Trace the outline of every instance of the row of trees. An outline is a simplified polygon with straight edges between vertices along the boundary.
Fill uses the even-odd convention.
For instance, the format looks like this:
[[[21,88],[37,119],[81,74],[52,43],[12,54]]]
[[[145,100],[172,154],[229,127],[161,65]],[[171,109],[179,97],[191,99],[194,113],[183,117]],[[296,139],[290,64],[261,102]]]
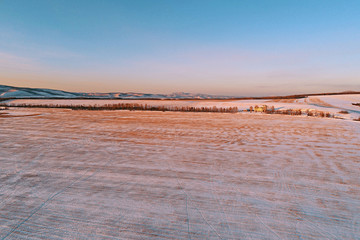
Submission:
[[[330,114],[329,112],[317,111],[311,111],[307,110],[306,112],[307,116],[322,117],[333,118],[335,117],[334,114]]]
[[[6,107],[14,107],[37,108],[59,108],[77,110],[125,110],[136,111],[134,110],[143,111],[168,111],[189,112],[212,112],[231,113],[235,113],[239,111],[237,107],[225,107],[227,108],[212,106],[214,107],[199,107],[181,106],[183,107],[175,106],[153,106],[145,104],[129,103],[116,103],[118,104],[90,105],[71,105],[49,104],[26,104],[6,105]]]
[[[235,113],[240,111],[237,107],[215,107],[217,106],[209,107],[201,107],[179,106],[152,106],[147,104],[129,103],[106,104],[102,105],[72,105],[50,104],[27,104],[0,104],[0,106],[7,108],[8,107],[14,107],[37,108],[57,108],[77,110],[125,110],[136,111],[165,111],[188,112],[212,112],[231,113]],[[282,110],[278,109],[276,110],[274,106],[270,106],[264,105],[260,107],[257,105],[253,107],[252,106],[247,110],[243,111],[260,112],[268,114],[300,115],[306,114],[307,116],[322,117],[333,117],[335,116],[327,112],[310,110],[304,111],[297,109],[288,109]]]
[[[308,116],[320,117],[324,117],[333,118],[334,116],[335,115],[328,113],[330,112],[326,112],[314,110],[307,110],[303,112],[301,109],[286,109],[282,110],[280,109],[276,110],[274,106],[270,106],[264,105],[260,107],[257,105],[253,106],[255,107],[250,106],[249,111],[252,112],[260,112],[270,114],[275,114],[294,115],[302,115],[304,114]]]

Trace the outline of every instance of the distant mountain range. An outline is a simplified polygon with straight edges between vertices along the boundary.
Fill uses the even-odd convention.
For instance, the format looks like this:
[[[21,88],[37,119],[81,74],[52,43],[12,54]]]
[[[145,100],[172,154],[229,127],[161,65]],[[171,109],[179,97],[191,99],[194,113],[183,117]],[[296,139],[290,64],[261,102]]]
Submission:
[[[102,93],[92,93],[70,92],[59,90],[48,89],[38,88],[14,87],[12,86],[0,85],[0,98],[46,98],[54,98],[65,99],[63,98],[72,99],[76,98],[97,99],[229,99],[234,97],[224,96],[219,96],[203,94],[196,94],[180,92],[176,93],[168,94],[155,94],[135,93],[131,92],[125,93],[118,92]]]

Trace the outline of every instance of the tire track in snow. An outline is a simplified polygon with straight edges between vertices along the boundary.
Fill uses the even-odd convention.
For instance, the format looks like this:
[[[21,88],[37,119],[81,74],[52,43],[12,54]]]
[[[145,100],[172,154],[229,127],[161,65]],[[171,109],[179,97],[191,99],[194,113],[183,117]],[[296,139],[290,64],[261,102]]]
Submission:
[[[85,180],[88,178],[89,178],[95,174],[97,172],[95,172],[85,178],[84,177],[84,175],[74,181],[68,185],[63,188],[59,191],[53,194],[46,200],[40,205],[32,211],[28,217],[24,219],[20,222],[5,235],[2,239],[3,240],[10,236],[10,235],[20,227],[26,222],[35,214],[45,206],[49,202],[59,195],[64,192],[73,185],[80,181]],[[84,179],[82,179],[83,177]]]
[[[234,236],[231,230],[229,225],[229,221],[227,216],[221,203],[220,204],[219,196],[214,189],[214,179],[213,175],[214,174],[210,175],[211,189],[212,194],[211,194],[213,198],[217,202],[217,206],[218,210],[222,213],[223,217],[223,220],[225,220],[226,225],[228,229],[228,231],[232,237],[233,240],[234,238]],[[214,172],[215,168],[214,169],[215,162],[215,158],[213,161],[212,169]],[[222,175],[218,170],[217,172],[221,174],[222,178],[225,179],[224,175]]]
[[[264,223],[260,217],[259,218],[258,214],[255,213],[255,215],[259,222],[263,225],[272,233],[274,233],[272,234],[278,238],[278,239],[283,240],[271,227]]]
[[[204,221],[210,228],[219,238],[219,239],[223,239],[219,233],[217,231],[212,224],[210,224],[203,214],[201,210],[196,206],[195,202],[187,192],[181,182],[177,174],[177,172],[175,172],[175,178],[181,190],[186,197],[186,199],[188,199],[192,202],[194,203],[193,206],[198,212]],[[168,170],[171,172],[172,169],[174,169],[173,165],[170,162],[170,160],[167,160]],[[190,232],[187,233],[190,235]],[[189,216],[188,214],[188,218],[189,220]],[[190,220],[189,221],[190,223]]]
[[[188,238],[191,240],[190,227],[190,221],[188,209],[188,195],[186,195],[186,207],[187,221],[187,225],[188,229],[187,227],[188,234]]]
[[[100,169],[95,169],[95,171],[91,174],[88,176],[85,175],[91,170],[88,169],[78,178],[57,192],[53,194],[46,200],[40,205],[32,211],[28,217],[24,219],[20,222],[7,233],[2,239],[3,240],[10,236],[10,235],[25,223],[35,214],[44,207],[51,201],[59,195],[66,191],[68,189],[75,184],[79,182],[84,181],[90,178],[100,171]],[[110,157],[108,161],[104,166],[108,166],[112,161]]]

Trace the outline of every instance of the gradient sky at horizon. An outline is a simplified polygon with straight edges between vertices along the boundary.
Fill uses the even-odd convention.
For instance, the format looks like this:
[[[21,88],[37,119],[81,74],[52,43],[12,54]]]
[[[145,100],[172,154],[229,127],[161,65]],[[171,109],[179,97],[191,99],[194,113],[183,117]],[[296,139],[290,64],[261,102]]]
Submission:
[[[355,90],[360,92],[360,1],[356,0],[301,0],[181,0],[109,0],[105,1],[85,0],[64,1],[60,0],[0,0],[0,84],[30,87],[54,88],[71,91],[109,92],[109,91],[158,93],[185,92],[243,96],[251,96]]]

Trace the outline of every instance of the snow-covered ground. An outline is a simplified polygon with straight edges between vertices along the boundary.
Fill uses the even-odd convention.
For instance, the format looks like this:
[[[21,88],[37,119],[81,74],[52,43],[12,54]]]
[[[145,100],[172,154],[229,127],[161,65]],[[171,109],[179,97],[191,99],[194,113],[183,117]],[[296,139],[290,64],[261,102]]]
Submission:
[[[319,96],[315,96],[299,99],[255,100],[104,100],[98,100],[50,99],[20,99],[7,101],[8,104],[16,105],[23,104],[30,104],[37,105],[42,104],[65,105],[82,105],[86,106],[95,105],[99,106],[107,104],[126,103],[135,103],[152,106],[176,106],[183,107],[181,106],[200,107],[211,107],[215,106],[220,107],[237,107],[241,110],[249,109],[249,107],[257,105],[260,106],[264,105],[273,106],[277,109],[285,110],[286,109],[302,109],[303,111],[310,110],[317,110],[330,113],[345,119],[356,119],[360,117],[360,107],[352,105],[352,103],[360,103],[360,94],[353,94],[351,95],[341,95]],[[338,113],[341,111],[347,111],[349,114]]]
[[[19,109],[1,110],[11,117],[0,117],[0,239],[360,239],[360,122],[339,120],[277,115],[251,114],[114,111],[75,111],[63,109]]]
[[[13,86],[0,85],[0,99],[3,98],[96,98],[107,99],[111,98],[134,99],[190,99],[201,99],[224,98],[230,98],[225,96],[217,96],[205,94],[194,94],[190,93],[178,92],[170,94],[149,94],[143,93],[125,92],[96,93],[74,92],[68,92],[60,90],[47,89],[41,88],[14,87]]]

